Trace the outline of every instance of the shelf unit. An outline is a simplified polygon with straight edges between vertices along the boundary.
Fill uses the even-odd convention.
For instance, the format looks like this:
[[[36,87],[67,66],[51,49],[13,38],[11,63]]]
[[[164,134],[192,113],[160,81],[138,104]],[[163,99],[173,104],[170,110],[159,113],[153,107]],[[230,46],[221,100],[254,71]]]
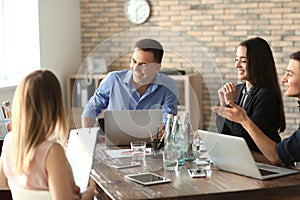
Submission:
[[[96,89],[101,81],[105,78],[106,74],[94,74],[88,77],[84,74],[72,74],[67,76],[67,82],[66,84],[67,88],[66,93],[67,91],[67,110],[68,114],[69,128],[73,129],[82,127],[81,124],[81,114],[85,105]],[[91,83],[87,84],[87,81]]]
[[[91,76],[91,84],[87,85],[85,80],[86,76],[83,74],[74,74],[67,76],[67,108],[69,119],[69,128],[81,128],[81,114],[83,110],[84,105],[93,94],[95,90],[98,86],[101,81],[105,78],[105,74],[95,74]],[[176,81],[178,86],[179,98],[178,102],[179,106],[179,111],[188,111],[190,114],[191,123],[194,130],[201,129],[203,128],[202,109],[202,82],[200,74],[196,73],[191,74],[183,75],[168,75]]]
[[[178,98],[179,104],[179,112],[184,111],[188,111],[190,114],[190,121],[192,126],[194,130],[201,129],[203,129],[202,100],[202,80],[200,74],[196,73],[191,73],[193,74],[181,75],[170,75],[169,77],[173,78],[177,83],[178,88],[179,100]]]

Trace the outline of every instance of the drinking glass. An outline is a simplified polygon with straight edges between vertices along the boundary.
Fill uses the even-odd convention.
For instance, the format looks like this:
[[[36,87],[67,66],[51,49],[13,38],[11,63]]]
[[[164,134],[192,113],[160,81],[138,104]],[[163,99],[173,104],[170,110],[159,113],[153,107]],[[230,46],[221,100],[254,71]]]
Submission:
[[[134,161],[139,161],[144,159],[145,158],[146,150],[146,142],[144,141],[133,141],[129,144],[131,145],[132,159]]]

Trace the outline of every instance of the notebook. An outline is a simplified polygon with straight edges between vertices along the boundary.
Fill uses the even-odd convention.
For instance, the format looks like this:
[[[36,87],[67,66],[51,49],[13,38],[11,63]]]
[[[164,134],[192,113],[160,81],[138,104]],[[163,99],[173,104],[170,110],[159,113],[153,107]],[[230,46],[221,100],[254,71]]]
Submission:
[[[206,148],[209,156],[217,168],[226,171],[251,177],[262,180],[283,176],[291,174],[298,173],[298,171],[262,163],[255,162],[246,142],[243,138],[239,137],[226,135],[217,133],[200,130],[198,130],[200,136],[203,141]]]
[[[162,109],[148,109],[146,110],[129,110],[109,111],[105,111],[104,114],[105,139],[106,146],[114,146],[129,145],[131,141],[138,140],[143,140],[150,144],[150,136],[149,129],[151,129],[152,133],[156,134],[157,130],[157,126],[161,131],[162,125]]]
[[[96,144],[97,138],[97,132],[100,128],[82,128],[80,129],[72,129],[70,132],[66,153],[67,158],[72,168],[74,178],[76,185],[80,186],[80,191],[82,192],[86,190],[89,182],[90,172],[92,167],[93,161],[94,152]]]

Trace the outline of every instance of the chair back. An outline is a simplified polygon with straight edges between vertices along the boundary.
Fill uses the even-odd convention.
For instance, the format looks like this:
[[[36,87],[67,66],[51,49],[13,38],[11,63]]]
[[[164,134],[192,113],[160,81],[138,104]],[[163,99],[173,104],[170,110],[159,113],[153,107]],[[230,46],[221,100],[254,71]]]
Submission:
[[[13,200],[51,200],[51,196],[49,191],[43,190],[32,190],[21,188],[17,186],[13,185],[13,187],[10,183],[10,187],[12,195]]]
[[[12,200],[12,198],[11,191],[8,189],[0,189],[0,194],[1,200]]]

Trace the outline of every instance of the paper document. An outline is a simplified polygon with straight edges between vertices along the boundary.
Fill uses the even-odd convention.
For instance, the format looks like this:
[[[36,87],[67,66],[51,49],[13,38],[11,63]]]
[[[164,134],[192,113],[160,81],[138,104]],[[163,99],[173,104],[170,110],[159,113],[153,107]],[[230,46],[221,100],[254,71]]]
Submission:
[[[118,149],[116,150],[106,150],[106,153],[112,158],[119,158],[130,157],[132,156],[131,151],[131,149]],[[146,148],[146,155],[151,155],[151,148]]]
[[[70,131],[70,132],[66,154],[68,160],[72,168],[73,174],[75,181],[76,185],[80,186],[81,192],[85,191],[88,185],[91,168],[93,163],[93,159],[97,138],[97,131],[99,130],[99,126],[98,128],[90,128],[74,129]]]

